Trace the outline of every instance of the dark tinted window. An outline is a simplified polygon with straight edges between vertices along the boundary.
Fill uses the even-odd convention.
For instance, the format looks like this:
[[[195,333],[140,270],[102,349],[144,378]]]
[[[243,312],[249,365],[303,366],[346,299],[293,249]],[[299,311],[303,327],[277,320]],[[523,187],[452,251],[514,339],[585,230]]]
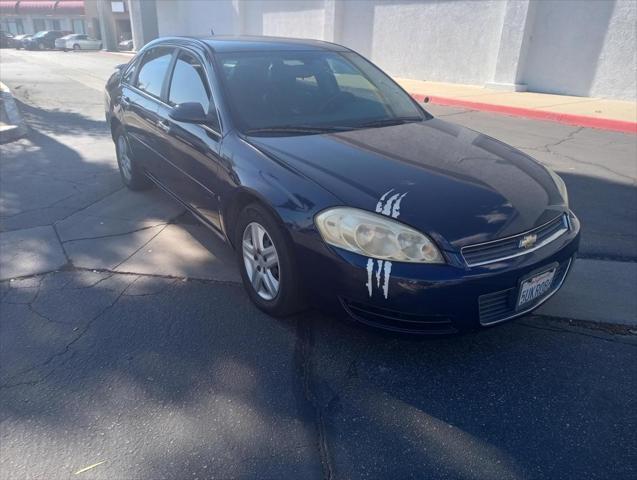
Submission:
[[[193,56],[184,52],[180,52],[176,62],[169,90],[169,104],[176,105],[181,103],[192,102],[200,103],[206,112],[208,111],[210,95],[205,72],[200,62]]]
[[[145,53],[140,67],[136,85],[139,89],[157,97],[161,96],[162,85],[172,57],[173,49],[165,47],[158,47],[152,49]]]
[[[365,124],[372,122],[401,121],[420,121],[425,117],[409,96],[382,72],[358,55],[347,52],[244,52],[219,54],[222,76],[231,101],[231,108],[237,122],[243,130],[269,129],[280,127],[307,127],[364,128]]]
[[[123,82],[126,83],[131,83],[135,75],[139,61],[134,59],[133,63],[126,67],[125,73],[123,77]]]

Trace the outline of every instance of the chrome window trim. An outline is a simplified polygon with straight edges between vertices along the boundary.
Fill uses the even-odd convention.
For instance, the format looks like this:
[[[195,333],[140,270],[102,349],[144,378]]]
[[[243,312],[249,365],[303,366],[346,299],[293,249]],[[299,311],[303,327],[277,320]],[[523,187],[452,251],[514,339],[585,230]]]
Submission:
[[[126,84],[127,88],[129,88],[151,100],[155,101],[164,106],[170,109],[173,107],[166,103],[161,99],[150,94],[130,84]],[[205,129],[215,134],[221,138],[223,134],[204,124],[199,125]]]
[[[464,250],[467,248],[479,247],[480,246],[502,242],[533,233],[534,232],[541,229],[554,222],[559,216],[540,226],[528,231],[491,241],[466,246],[461,248],[461,252],[464,262],[470,267],[476,267],[499,262],[519,257],[535,251],[554,241],[570,230],[570,223],[568,219],[568,214],[565,213],[561,215],[563,226],[559,230],[549,237],[545,239],[531,248],[522,250],[514,254],[499,258],[475,263],[469,263],[464,256]]]
[[[527,309],[513,314],[507,317],[497,320],[490,322],[484,323],[480,321],[479,322],[481,326],[486,327],[498,324],[524,315],[538,308],[542,305],[547,301],[560,290],[570,270],[573,260],[573,256],[568,260],[568,264],[566,270],[562,278],[556,288],[546,296],[537,304]]]

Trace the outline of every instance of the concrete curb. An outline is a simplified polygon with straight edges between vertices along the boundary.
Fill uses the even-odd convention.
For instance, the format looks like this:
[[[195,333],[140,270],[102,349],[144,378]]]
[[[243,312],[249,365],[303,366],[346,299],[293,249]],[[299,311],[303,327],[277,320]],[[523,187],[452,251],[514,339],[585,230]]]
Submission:
[[[4,84],[0,82],[0,143],[7,143],[19,139],[27,133],[27,126],[16,104],[10,89]]]
[[[412,97],[421,102],[428,97],[430,103],[443,106],[451,106],[465,108],[473,110],[484,111],[539,120],[551,121],[564,124],[625,133],[637,134],[637,122],[622,121],[613,119],[563,113],[530,108],[517,107],[464,100],[459,98],[453,98],[436,96],[432,96],[416,93],[411,93]]]

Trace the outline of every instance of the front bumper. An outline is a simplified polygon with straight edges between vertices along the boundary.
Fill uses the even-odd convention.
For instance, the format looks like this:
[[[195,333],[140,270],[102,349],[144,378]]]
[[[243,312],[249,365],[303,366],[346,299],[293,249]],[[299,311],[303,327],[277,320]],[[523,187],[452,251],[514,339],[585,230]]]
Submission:
[[[319,308],[335,313],[343,311],[356,321],[375,327],[399,332],[425,334],[449,334],[494,325],[526,314],[538,307],[560,289],[571,267],[579,246],[580,225],[575,215],[570,216],[570,230],[549,244],[528,254],[497,263],[476,267],[468,267],[457,260],[445,265],[414,264],[373,260],[347,251],[325,247],[322,253],[315,249],[304,253],[305,261],[317,264],[304,269],[306,282],[310,285],[310,297]],[[557,268],[553,283],[546,294],[519,311],[515,308],[520,279],[553,267]]]

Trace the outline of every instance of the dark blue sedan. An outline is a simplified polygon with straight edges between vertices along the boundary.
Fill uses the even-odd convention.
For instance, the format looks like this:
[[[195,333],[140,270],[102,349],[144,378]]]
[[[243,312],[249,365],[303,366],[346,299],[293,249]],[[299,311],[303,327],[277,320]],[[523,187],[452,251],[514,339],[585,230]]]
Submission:
[[[192,212],[204,224],[234,247],[246,290],[254,303],[268,314],[282,317],[312,305],[382,329],[427,334],[444,334],[496,324],[530,312],[552,296],[563,283],[578,249],[580,224],[569,208],[565,184],[556,174],[518,150],[485,135],[432,117],[387,75],[358,54],[342,46],[316,41],[253,37],[215,37],[210,39],[166,38],[151,42],[109,79],[106,88],[106,118],[113,134],[122,181],[133,190],[158,185]]]

